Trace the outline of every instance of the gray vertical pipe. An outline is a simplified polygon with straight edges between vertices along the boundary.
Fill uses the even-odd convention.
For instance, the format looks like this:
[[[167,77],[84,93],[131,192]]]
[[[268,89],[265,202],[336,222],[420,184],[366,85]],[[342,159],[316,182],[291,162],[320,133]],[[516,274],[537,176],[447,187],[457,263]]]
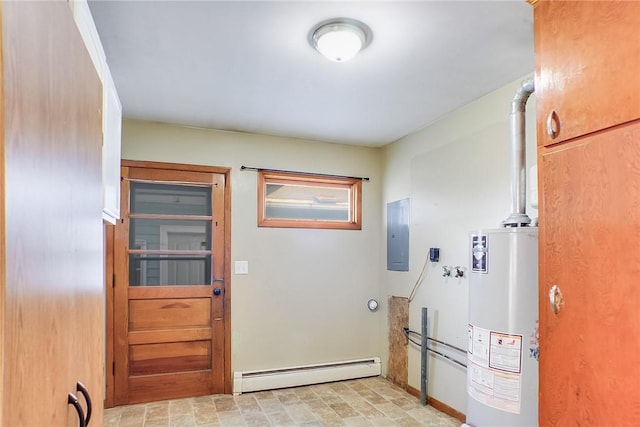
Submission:
[[[421,395],[420,400],[422,405],[425,406],[427,405],[427,385],[428,387],[427,378],[428,360],[427,356],[428,330],[428,310],[426,307],[422,307],[421,340]]]
[[[525,113],[527,100],[534,91],[534,80],[530,78],[521,83],[521,87],[517,91],[511,103],[510,126],[510,149],[511,171],[511,214],[502,224],[506,227],[518,227],[529,224],[532,221],[526,213],[526,152]]]

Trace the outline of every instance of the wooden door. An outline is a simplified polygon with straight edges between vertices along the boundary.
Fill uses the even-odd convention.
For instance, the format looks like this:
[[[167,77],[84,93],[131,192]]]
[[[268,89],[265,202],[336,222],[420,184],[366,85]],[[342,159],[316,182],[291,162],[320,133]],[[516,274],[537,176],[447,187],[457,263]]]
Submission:
[[[589,137],[546,150],[539,157],[541,185],[540,224],[540,368],[539,374],[540,404],[539,418],[541,426],[589,425],[594,426],[627,426],[640,425],[640,280],[640,120]],[[559,312],[555,314],[550,305],[550,288],[557,284],[561,296],[557,293]]]
[[[553,1],[541,0],[534,3],[534,15],[536,70],[537,134],[539,145],[553,144],[632,120],[640,117],[640,58],[640,1]],[[552,137],[547,134],[547,118],[558,136]]]
[[[4,227],[2,243],[6,250],[0,257],[4,298],[0,312],[4,323],[0,336],[3,342],[2,371],[3,392],[0,407],[0,426],[79,426],[77,413],[67,403],[69,393],[75,393],[86,412],[85,402],[76,390],[77,380],[85,384],[92,398],[93,406],[90,427],[101,426],[104,370],[104,310],[101,178],[102,106],[102,85],[74,22],[70,8],[66,1],[51,2],[4,2],[0,3],[3,95],[1,102],[2,141],[5,149],[3,173],[5,179],[0,194],[4,200],[0,223]]]
[[[123,162],[121,195],[122,219],[116,224],[114,251],[115,290],[114,295],[114,318],[115,404],[133,403],[225,392],[228,375],[226,361],[228,334],[226,323],[225,287],[227,254],[225,216],[227,205],[225,171],[201,168],[197,172],[190,166],[153,163]]]

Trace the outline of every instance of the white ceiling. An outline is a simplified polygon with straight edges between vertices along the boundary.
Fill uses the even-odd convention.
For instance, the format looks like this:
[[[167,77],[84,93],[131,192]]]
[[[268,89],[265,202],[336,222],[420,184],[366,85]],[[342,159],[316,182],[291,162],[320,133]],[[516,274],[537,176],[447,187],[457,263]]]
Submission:
[[[532,8],[524,0],[496,1],[183,1],[89,1],[126,117],[195,126],[358,145],[379,146],[392,142],[427,125],[442,116],[534,70]],[[364,21],[373,31],[373,42],[351,61],[342,63],[329,62],[308,44],[308,31],[319,22],[333,17],[347,17]]]

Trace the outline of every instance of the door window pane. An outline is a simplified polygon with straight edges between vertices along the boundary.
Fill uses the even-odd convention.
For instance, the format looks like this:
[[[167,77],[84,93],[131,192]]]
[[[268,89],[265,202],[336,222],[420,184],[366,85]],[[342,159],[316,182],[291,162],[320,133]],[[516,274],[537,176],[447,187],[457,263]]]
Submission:
[[[190,215],[194,215],[211,216],[211,187],[204,186],[174,185],[132,181],[130,185],[130,212],[134,214]]]
[[[174,250],[178,251],[187,250],[211,250],[211,221],[197,221],[166,219],[147,219],[135,218],[130,220],[130,249],[149,250]]]
[[[144,254],[129,254],[130,286],[168,286],[191,285],[211,285],[211,255],[166,255]]]

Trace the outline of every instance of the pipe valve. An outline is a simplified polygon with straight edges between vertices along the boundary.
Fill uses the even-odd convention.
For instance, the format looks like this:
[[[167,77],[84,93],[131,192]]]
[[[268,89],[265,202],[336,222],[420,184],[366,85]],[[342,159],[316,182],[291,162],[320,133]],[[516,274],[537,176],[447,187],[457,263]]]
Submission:
[[[450,277],[451,275],[451,268],[448,266],[443,266],[443,277]]]
[[[464,275],[464,270],[462,267],[458,266],[457,266],[453,268],[455,268],[455,273],[454,277],[457,278],[463,277]]]

